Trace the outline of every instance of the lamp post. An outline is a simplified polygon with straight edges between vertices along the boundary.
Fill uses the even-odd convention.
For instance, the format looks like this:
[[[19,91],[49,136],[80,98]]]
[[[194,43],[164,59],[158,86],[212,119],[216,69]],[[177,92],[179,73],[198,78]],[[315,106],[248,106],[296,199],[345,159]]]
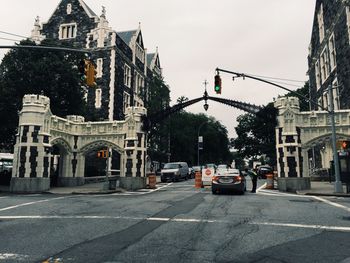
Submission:
[[[342,184],[340,178],[339,161],[338,154],[336,147],[336,136],[335,117],[333,97],[332,84],[328,91],[329,96],[330,100],[330,109],[325,108],[323,106],[299,93],[282,86],[269,81],[242,73],[239,73],[218,68],[216,68],[217,73],[219,71],[235,75],[233,78],[234,81],[234,77],[242,77],[243,79],[248,78],[252,79],[269,84],[290,92],[296,95],[306,101],[320,108],[325,111],[327,111],[330,115],[332,136],[331,134],[332,145],[333,157],[334,161],[335,175],[336,180],[335,185],[335,193],[343,193],[343,189]]]
[[[197,140],[197,166],[199,166],[200,152],[199,141],[199,137],[200,131],[204,124],[208,123],[206,121],[202,123],[201,123],[198,129],[197,138],[198,142]]]

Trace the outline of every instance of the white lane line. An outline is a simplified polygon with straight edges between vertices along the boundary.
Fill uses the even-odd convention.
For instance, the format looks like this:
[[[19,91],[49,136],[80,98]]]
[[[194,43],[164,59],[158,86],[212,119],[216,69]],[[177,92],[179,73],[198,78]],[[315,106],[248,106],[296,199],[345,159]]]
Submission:
[[[265,183],[257,189],[257,192],[260,191],[260,190],[265,188],[267,184],[268,183]]]
[[[28,260],[29,256],[30,255],[26,255],[11,253],[0,253],[0,260],[11,260],[24,261]]]
[[[165,185],[160,186],[155,189],[151,189],[147,191],[141,191],[137,192],[139,191],[132,192],[130,191],[122,193],[115,193],[110,195],[117,196],[122,196],[139,195],[143,195],[152,193],[160,190],[173,184],[174,183],[169,183]],[[105,195],[94,195],[97,196],[107,196]]]
[[[255,225],[276,226],[286,227],[301,228],[311,229],[326,230],[341,231],[350,232],[350,227],[331,226],[317,225],[311,225],[299,224],[285,223],[281,223],[263,222],[251,222],[248,224]]]
[[[40,203],[47,202],[54,200],[60,200],[58,199],[68,198],[66,197],[57,197],[59,198],[54,198],[41,200],[32,202],[25,203],[17,205],[7,207],[3,208],[0,209],[0,212],[13,209],[20,207],[27,206]]]
[[[6,198],[8,196],[2,196],[4,197],[0,197],[0,199]]]
[[[116,216],[0,216],[0,219],[62,219],[107,219],[132,220],[139,221],[143,220],[150,221],[172,222],[183,223],[214,223],[231,224],[233,221],[203,219],[187,218],[178,218],[156,217],[138,217]],[[311,225],[301,224],[287,223],[265,222],[248,222],[247,224],[251,225],[268,226],[273,226],[288,227],[308,229],[324,230],[328,230],[346,232],[350,232],[350,227],[337,226],[321,225]]]
[[[330,201],[326,199],[316,196],[309,196],[315,199],[325,203],[332,206],[343,209],[344,210],[348,212],[350,212],[350,208],[340,204],[333,202]]]
[[[117,216],[0,216],[0,219],[6,219],[4,220],[15,219],[68,219],[101,219],[124,220],[132,220],[139,221],[143,220],[150,221],[166,222],[189,223],[212,223],[231,224],[233,221],[225,220],[206,219],[186,218],[179,218],[157,217],[139,217]],[[312,225],[289,223],[265,222],[248,222],[247,224],[251,225],[268,226],[273,226],[288,227],[308,229],[327,230],[337,231],[350,232],[350,227],[337,226],[321,225]]]

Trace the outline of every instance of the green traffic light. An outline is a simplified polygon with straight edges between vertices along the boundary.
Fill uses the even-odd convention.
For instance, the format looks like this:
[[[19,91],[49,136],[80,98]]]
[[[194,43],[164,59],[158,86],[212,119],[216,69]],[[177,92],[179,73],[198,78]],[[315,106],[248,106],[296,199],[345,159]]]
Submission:
[[[220,87],[219,86],[215,86],[215,91],[219,91],[220,89]]]

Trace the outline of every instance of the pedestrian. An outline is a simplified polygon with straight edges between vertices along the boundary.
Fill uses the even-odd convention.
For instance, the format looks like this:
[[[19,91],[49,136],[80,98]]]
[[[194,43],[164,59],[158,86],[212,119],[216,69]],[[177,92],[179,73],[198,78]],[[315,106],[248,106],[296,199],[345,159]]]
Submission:
[[[248,169],[245,170],[250,177],[251,177],[252,183],[252,188],[251,193],[256,193],[257,182],[258,176],[255,170],[256,169],[253,169],[248,171]]]

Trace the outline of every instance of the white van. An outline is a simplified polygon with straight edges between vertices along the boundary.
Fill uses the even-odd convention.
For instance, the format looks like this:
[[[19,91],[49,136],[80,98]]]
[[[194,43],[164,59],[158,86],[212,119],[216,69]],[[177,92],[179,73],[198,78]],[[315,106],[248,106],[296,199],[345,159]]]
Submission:
[[[10,173],[12,172],[13,160],[13,154],[7,153],[0,153],[0,173]]]
[[[9,185],[11,180],[13,164],[13,154],[7,153],[0,153],[0,185]]]
[[[189,177],[189,168],[187,163],[185,162],[175,162],[171,163],[166,163],[161,171],[161,180],[162,182],[171,181],[178,181],[181,179],[185,179],[186,181]]]

